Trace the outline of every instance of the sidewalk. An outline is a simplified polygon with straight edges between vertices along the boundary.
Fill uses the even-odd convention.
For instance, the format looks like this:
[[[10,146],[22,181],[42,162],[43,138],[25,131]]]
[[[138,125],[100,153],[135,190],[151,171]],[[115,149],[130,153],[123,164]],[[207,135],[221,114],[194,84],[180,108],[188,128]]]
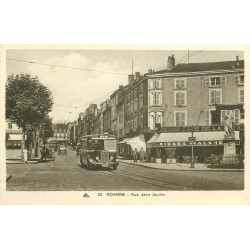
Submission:
[[[13,150],[6,150],[6,164],[24,164],[23,160],[21,158],[21,151],[20,149],[17,149]],[[39,157],[30,157],[32,158],[28,160],[27,163],[38,163],[40,159]]]
[[[133,163],[135,162],[133,160],[129,160],[119,159],[119,162],[124,163],[130,164],[131,165],[135,165],[141,167],[154,169],[163,170],[183,171],[206,171],[231,172],[244,172],[244,169],[232,168],[228,169],[220,168],[212,168],[208,165],[206,164],[198,163],[194,164],[195,168],[191,168],[191,164],[179,163],[174,164],[158,163],[150,163],[146,162],[142,163],[138,161],[137,163]]]

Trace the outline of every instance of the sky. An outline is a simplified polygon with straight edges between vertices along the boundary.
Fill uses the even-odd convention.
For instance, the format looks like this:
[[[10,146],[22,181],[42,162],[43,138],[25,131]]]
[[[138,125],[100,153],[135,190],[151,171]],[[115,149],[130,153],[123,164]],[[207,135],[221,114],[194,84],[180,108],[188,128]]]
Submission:
[[[174,55],[177,61],[188,54],[188,50],[60,50],[49,50],[39,49],[33,50],[21,49],[15,50],[10,48],[7,52],[7,58],[25,61],[30,61],[48,65],[43,65],[11,60],[6,61],[7,75],[16,74],[27,73],[34,77],[37,76],[41,83],[48,87],[52,93],[54,103],[52,111],[50,115],[55,123],[63,120],[72,121],[77,120],[79,113],[84,112],[90,103],[94,103],[99,104],[109,98],[112,93],[121,85],[128,85],[128,75],[132,73],[132,60],[133,62],[133,72],[139,72],[143,75],[150,69],[156,70],[162,67],[166,66],[168,56]],[[189,63],[225,61],[234,61],[238,55],[240,60],[244,59],[244,55],[242,51],[208,51],[204,50],[189,58]],[[57,67],[52,65],[72,67],[72,68]],[[180,63],[187,63],[187,59],[179,62]],[[196,51],[190,50],[190,55]],[[82,69],[94,70],[88,71]]]

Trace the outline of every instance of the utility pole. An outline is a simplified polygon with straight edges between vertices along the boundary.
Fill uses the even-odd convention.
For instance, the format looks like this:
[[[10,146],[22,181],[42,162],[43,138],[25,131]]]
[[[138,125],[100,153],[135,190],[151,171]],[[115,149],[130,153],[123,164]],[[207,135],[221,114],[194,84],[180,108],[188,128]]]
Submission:
[[[188,51],[188,65],[189,63],[189,49]]]

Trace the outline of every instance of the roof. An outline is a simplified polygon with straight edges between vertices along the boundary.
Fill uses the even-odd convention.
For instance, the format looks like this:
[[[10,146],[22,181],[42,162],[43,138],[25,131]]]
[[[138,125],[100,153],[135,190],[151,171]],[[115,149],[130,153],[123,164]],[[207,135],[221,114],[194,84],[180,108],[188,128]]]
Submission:
[[[238,61],[228,61],[216,62],[196,63],[182,64],[178,64],[171,70],[165,70],[157,71],[151,74],[147,74],[150,75],[151,75],[159,73],[166,73],[164,72],[172,73],[191,72],[207,71],[214,70],[222,70],[239,69],[243,69],[244,67],[244,60],[240,60]]]

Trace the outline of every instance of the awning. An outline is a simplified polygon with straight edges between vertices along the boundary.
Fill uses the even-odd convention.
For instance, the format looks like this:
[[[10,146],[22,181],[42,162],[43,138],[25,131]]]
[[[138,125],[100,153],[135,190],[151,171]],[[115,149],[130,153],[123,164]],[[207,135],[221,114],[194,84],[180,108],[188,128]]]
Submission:
[[[127,138],[120,142],[116,144],[119,144],[117,145],[127,144],[131,146],[133,150],[136,148],[138,149],[138,152],[142,147],[145,152],[146,150],[146,144],[145,139],[143,134],[140,135],[132,138]]]
[[[8,142],[9,141],[21,141],[22,139],[22,134],[9,134]]]
[[[157,134],[157,133],[153,135],[147,143],[147,147],[149,148],[153,147],[153,143],[151,142],[153,142],[157,139],[160,134]]]
[[[154,147],[169,147],[188,146],[192,145],[197,146],[210,146],[223,145],[223,143],[225,132],[223,131],[217,131],[215,132],[194,132],[192,137],[195,137],[195,142],[189,142],[189,137],[191,137],[192,135],[190,132],[176,133],[163,133],[159,134],[159,136],[152,137],[147,144],[147,148]],[[239,131],[235,131],[235,135],[236,143],[239,144]]]

